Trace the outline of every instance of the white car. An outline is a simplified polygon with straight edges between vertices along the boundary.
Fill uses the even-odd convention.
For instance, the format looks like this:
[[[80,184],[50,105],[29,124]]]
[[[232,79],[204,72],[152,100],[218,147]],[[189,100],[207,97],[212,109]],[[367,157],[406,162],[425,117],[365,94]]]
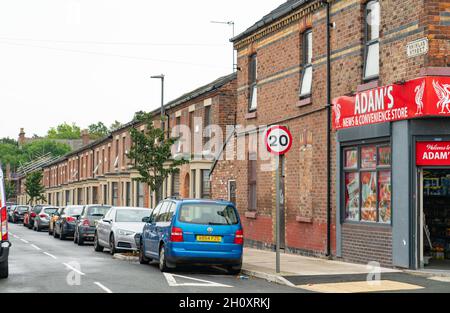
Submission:
[[[137,251],[138,249],[136,243],[135,236],[139,236],[145,224],[142,219],[151,215],[152,211],[151,209],[132,207],[112,207],[105,215],[102,219],[98,221],[94,237],[94,251],[101,252],[105,248],[109,248],[111,255],[121,250],[130,251]]]

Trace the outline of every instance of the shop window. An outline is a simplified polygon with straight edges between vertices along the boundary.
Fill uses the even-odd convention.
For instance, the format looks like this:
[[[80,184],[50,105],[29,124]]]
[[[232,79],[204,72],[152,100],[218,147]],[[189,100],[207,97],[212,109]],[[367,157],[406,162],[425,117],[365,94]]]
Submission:
[[[344,176],[343,174],[344,184],[345,217],[346,221],[377,223],[390,223],[392,214],[391,199],[391,148],[387,145],[373,144],[375,145],[365,145],[345,148],[343,151]]]
[[[308,29],[303,35],[302,56],[303,54],[303,67],[301,75],[300,93],[300,97],[307,97],[311,95],[312,87],[312,31]]]
[[[249,61],[248,76],[249,80],[249,111],[255,111],[257,108],[257,58],[256,54],[254,54],[250,56]]]
[[[364,79],[369,80],[378,78],[379,74],[379,45],[380,23],[380,4],[378,0],[374,1],[370,1],[366,4],[365,13],[365,52],[364,75]]]

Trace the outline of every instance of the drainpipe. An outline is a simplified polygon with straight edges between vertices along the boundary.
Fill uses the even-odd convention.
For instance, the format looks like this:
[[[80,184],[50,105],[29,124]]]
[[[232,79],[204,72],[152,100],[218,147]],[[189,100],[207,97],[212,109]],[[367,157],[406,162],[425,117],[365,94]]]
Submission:
[[[327,105],[326,103],[327,111],[327,201],[327,239],[326,256],[331,258],[331,215],[332,211],[331,206],[331,172],[332,168],[331,159],[331,47],[330,38],[331,36],[330,31],[331,27],[330,16],[330,8],[331,4],[327,1],[322,2],[326,7],[326,25],[327,27],[326,34],[327,66]]]

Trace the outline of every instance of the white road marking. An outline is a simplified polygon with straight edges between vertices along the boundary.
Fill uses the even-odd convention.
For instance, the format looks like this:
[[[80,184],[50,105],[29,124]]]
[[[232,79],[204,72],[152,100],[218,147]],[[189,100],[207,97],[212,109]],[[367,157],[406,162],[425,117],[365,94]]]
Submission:
[[[189,277],[180,275],[165,273],[163,273],[169,285],[169,286],[173,287],[186,286],[190,286],[211,287],[225,287],[229,288],[233,287],[233,286],[222,284],[205,280]],[[175,277],[177,277],[189,280],[196,281],[196,283],[177,283]]]
[[[27,244],[29,244],[29,242],[28,241],[24,239],[20,239],[21,241]]]
[[[63,265],[64,265],[71,270],[79,274],[84,276],[85,274],[77,269],[66,263],[63,263]]]
[[[14,235],[10,233],[14,238],[19,239],[21,238],[16,235]]]
[[[99,282],[94,282],[94,284],[95,284],[105,291],[107,293],[113,293],[112,291]]]
[[[43,250],[41,248],[33,244],[30,245],[37,250]]]
[[[57,259],[57,257],[49,253],[45,252],[43,252],[44,254],[54,259]]]

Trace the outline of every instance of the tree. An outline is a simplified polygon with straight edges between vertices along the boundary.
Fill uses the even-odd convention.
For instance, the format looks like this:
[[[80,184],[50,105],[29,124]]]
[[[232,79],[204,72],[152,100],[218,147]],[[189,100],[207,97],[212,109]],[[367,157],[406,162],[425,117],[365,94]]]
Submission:
[[[65,122],[64,123],[59,125],[55,128],[53,127],[48,131],[47,136],[48,139],[79,139],[81,136],[81,128],[79,127],[74,123],[70,125]]]
[[[122,127],[123,125],[122,123],[116,120],[112,125],[111,123],[110,130],[111,132],[116,130]]]
[[[179,138],[165,138],[164,131],[153,126],[153,119],[151,113],[139,112],[134,116],[139,125],[145,124],[146,130],[143,132],[133,126],[130,130],[130,134],[133,144],[127,156],[135,162],[135,167],[138,171],[141,177],[134,180],[141,182],[147,183],[152,191],[159,190],[167,176],[180,171],[177,167],[188,162],[188,160],[182,159],[173,159],[171,152],[172,146]]]
[[[58,157],[66,154],[72,150],[69,145],[48,139],[40,139],[42,140],[38,140],[25,144],[22,148],[22,153],[29,159],[27,160],[32,160],[37,157],[50,153],[54,157]]]
[[[89,125],[88,127],[89,133],[91,139],[98,139],[104,137],[108,135],[109,131],[106,125],[102,122],[97,122],[99,123]]]
[[[42,181],[43,175],[42,171],[35,171],[37,172],[33,172],[29,173],[26,177],[25,186],[25,191],[29,198],[28,204],[32,204],[36,201],[43,200],[41,201],[46,201],[46,199],[44,195],[45,189],[46,188],[42,185]]]
[[[15,196],[15,184],[12,182],[8,180],[5,180],[5,197],[7,201]]]

